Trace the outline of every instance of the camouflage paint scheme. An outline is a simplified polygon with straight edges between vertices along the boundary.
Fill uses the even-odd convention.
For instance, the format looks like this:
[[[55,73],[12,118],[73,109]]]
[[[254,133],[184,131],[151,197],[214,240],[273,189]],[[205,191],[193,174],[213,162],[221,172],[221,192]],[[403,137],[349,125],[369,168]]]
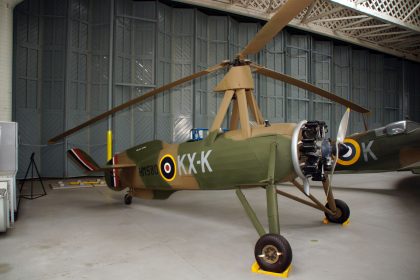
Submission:
[[[230,131],[224,133],[212,132],[204,140],[179,144],[168,144],[159,140],[155,140],[136,146],[116,155],[108,164],[126,165],[127,167],[105,170],[106,182],[111,189],[119,191],[128,188],[130,193],[134,196],[152,199],[165,199],[174,191],[181,190],[206,190],[233,189],[237,187],[255,187],[267,185],[269,160],[272,143],[276,144],[275,183],[288,181],[296,177],[291,160],[291,135],[296,124],[274,124],[270,127],[258,126],[251,129],[251,138],[243,139],[239,130]],[[161,165],[161,160],[167,158],[174,163],[168,170],[175,170],[174,175],[169,178],[165,178],[165,167]]]
[[[129,188],[130,195],[146,199],[166,199],[174,192],[180,190],[214,190],[266,186],[268,178],[268,169],[271,147],[274,143],[276,148],[274,182],[279,183],[293,180],[297,176],[293,168],[291,157],[291,136],[296,124],[284,123],[267,127],[260,125],[251,128],[251,137],[245,139],[239,129],[223,133],[216,131],[211,133],[204,140],[177,144],[169,144],[159,140],[152,141],[138,145],[114,156],[105,167],[99,169],[104,171],[107,184],[112,190],[119,191]],[[404,121],[407,128],[394,134],[389,133],[395,125],[403,122],[392,123],[386,126],[365,132],[354,134],[345,139],[345,144],[351,148],[347,155],[343,156],[337,161],[336,172],[341,173],[357,173],[380,172],[400,170],[410,170],[414,173],[420,173],[420,124],[413,122]],[[86,154],[87,161],[93,161]]]
[[[384,127],[379,128],[360,133],[354,134],[345,139],[345,145],[351,144],[353,149],[355,149],[351,155],[347,157],[341,157],[337,162],[336,173],[360,173],[381,172],[401,170],[410,170],[416,174],[420,172],[420,124],[409,121],[403,121],[392,123]],[[388,133],[393,127],[404,122],[405,122],[407,127],[406,131],[400,131],[395,134]]]

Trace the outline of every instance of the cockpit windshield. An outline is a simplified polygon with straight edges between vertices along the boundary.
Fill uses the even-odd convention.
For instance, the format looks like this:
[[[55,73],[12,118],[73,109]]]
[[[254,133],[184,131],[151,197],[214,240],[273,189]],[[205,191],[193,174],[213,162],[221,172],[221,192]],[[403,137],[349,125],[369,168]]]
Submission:
[[[420,124],[416,123],[416,122],[404,120],[405,121],[400,121],[392,123],[389,124],[384,127],[382,127],[375,129],[375,132],[376,136],[380,136],[385,135],[390,136],[408,133],[416,129],[420,128]]]
[[[401,121],[397,122],[391,123],[386,126],[385,127],[385,134],[389,136],[406,133],[407,126],[407,122],[405,121]]]

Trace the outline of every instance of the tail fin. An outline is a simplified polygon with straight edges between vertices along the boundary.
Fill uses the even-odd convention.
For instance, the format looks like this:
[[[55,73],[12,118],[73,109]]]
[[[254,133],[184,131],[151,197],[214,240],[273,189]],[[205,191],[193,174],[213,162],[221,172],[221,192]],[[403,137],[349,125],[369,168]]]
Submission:
[[[87,171],[90,172],[95,172],[100,170],[99,166],[87,153],[82,150],[78,148],[74,148],[67,151],[67,153],[83,168]]]

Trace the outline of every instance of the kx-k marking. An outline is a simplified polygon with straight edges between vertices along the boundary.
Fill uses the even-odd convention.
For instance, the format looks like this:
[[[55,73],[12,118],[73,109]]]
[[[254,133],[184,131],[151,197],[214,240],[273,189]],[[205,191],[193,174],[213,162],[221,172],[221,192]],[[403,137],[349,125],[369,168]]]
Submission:
[[[208,171],[208,172],[212,172],[213,171],[208,160],[209,157],[212,151],[213,150],[209,150],[207,151],[202,151],[199,155],[195,152],[191,154],[191,153],[184,154],[180,155],[178,155],[177,159],[178,167],[178,171],[180,175],[186,175],[197,174],[197,168],[199,171],[201,166],[201,172],[204,173]],[[187,169],[185,163],[187,163],[188,162],[187,166],[189,167]]]

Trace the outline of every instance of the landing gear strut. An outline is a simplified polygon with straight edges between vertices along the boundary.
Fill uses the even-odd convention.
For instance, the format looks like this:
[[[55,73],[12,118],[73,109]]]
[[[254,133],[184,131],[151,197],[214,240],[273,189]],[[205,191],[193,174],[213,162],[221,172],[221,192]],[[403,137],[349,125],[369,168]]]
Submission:
[[[267,233],[239,187],[236,191],[236,193],[246,212],[249,218],[260,236],[260,237],[255,246],[254,254],[258,266],[264,271],[279,273],[285,272],[290,267],[292,259],[292,250],[289,242],[280,234],[280,229],[278,217],[277,192],[274,185],[266,185],[267,205],[267,212],[269,224],[269,233]]]

